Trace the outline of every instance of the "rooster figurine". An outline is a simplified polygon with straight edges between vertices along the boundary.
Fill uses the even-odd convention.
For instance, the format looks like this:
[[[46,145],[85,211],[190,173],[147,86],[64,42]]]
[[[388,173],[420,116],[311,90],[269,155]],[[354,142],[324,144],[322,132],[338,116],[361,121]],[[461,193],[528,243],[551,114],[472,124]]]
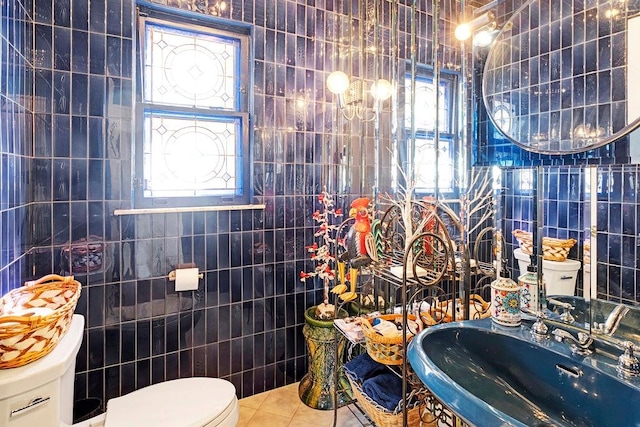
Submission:
[[[338,270],[340,283],[333,288],[332,292],[338,294],[343,301],[350,301],[356,298],[357,294],[355,292],[359,267],[364,267],[377,260],[377,251],[371,229],[371,222],[369,216],[368,208],[370,201],[368,198],[358,198],[351,203],[350,216],[354,218],[355,222],[351,227],[345,239],[346,251],[338,258]],[[349,262],[349,272],[350,292],[345,292],[347,288],[345,284],[345,263]]]

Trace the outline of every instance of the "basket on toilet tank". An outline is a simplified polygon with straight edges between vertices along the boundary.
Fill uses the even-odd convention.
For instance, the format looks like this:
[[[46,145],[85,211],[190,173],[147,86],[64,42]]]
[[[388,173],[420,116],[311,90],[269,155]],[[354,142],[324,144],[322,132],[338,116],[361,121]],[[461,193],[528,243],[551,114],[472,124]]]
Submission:
[[[553,261],[544,259],[542,263],[542,268],[543,278],[545,285],[545,291],[547,295],[575,295],[576,282],[579,271],[582,265],[580,261],[569,259],[562,261]],[[526,254],[521,248],[516,248],[513,252],[514,257],[517,261],[520,276],[527,273],[527,267],[530,263],[530,255]]]
[[[577,241],[574,239],[560,239],[548,237],[543,237],[542,247],[543,251],[543,259],[553,261],[565,261],[569,253],[570,249],[574,246]],[[519,243],[520,247],[524,253],[531,255],[533,251],[533,242],[532,233],[518,229],[515,229],[512,233]]]
[[[71,276],[65,277],[56,275],[47,275],[35,281],[28,282],[23,286],[9,292],[0,299],[0,346],[3,350],[0,354],[0,369],[13,368],[25,365],[38,359],[50,353],[67,330],[70,324],[81,290],[81,284]]]

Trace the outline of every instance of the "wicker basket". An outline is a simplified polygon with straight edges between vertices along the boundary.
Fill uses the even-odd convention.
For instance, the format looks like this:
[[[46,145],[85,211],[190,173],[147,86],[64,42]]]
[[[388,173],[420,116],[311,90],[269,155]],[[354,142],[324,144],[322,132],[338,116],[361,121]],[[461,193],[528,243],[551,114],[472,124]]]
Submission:
[[[54,275],[47,275],[36,281],[28,282],[22,287],[12,290],[0,299],[0,365],[0,369],[13,368],[25,365],[38,359],[50,353],[61,338],[66,332],[70,324],[81,290],[81,284],[71,276],[65,277]]]
[[[402,335],[395,337],[386,337],[381,335],[373,328],[372,323],[374,319],[363,319],[361,323],[365,339],[365,344],[367,351],[371,358],[380,363],[388,365],[400,365],[403,363],[404,349]],[[385,320],[392,321],[402,320],[402,314],[387,314],[376,317]],[[415,321],[417,317],[408,313],[408,319]],[[413,337],[411,336],[407,338],[407,344]]]
[[[360,384],[348,375],[346,375],[350,383],[354,398],[362,409],[371,419],[377,427],[403,427],[403,412],[400,410],[390,411],[378,404],[363,392]],[[427,411],[423,414],[424,420],[420,423],[420,405],[414,405],[408,409],[407,416],[407,423],[409,427],[437,427],[437,420],[435,416]]]
[[[62,255],[69,272],[74,273],[90,273],[102,269],[105,261],[105,247],[104,243],[100,242],[101,238],[99,236],[91,235],[86,238],[82,238],[71,243],[62,250]]]
[[[555,238],[543,237],[543,259],[548,260],[561,262],[566,260],[570,249],[574,246],[577,241],[574,239],[568,239],[564,240]],[[518,241],[522,251],[527,254],[532,254],[533,244],[532,233],[517,229],[511,232]]]
[[[470,294],[469,299],[469,320],[485,319],[491,316],[490,308],[490,303],[486,302],[479,294]],[[440,303],[439,308],[446,313],[444,321],[449,322],[454,319],[453,313],[454,307],[452,300],[445,300]],[[462,300],[457,297],[455,304],[455,320],[462,320],[465,318],[465,314]]]

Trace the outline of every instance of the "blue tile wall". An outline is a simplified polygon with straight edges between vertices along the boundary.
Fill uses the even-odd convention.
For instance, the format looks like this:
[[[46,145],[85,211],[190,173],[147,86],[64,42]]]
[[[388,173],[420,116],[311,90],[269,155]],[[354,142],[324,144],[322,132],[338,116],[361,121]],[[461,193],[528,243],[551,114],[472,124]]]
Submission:
[[[31,101],[32,95],[33,68],[31,62],[33,26],[32,3],[27,0],[3,2],[1,6],[0,25],[0,52],[2,56],[2,73],[0,77],[0,259],[0,295],[21,284],[27,261],[26,257],[28,236],[30,232],[29,221],[29,203],[32,197],[29,185],[33,139],[32,126],[34,113]]]
[[[597,289],[598,297],[618,302],[637,303],[640,299],[640,283],[638,255],[638,248],[640,244],[638,218],[640,214],[639,201],[637,197],[640,174],[640,167],[636,165],[615,165],[598,169],[598,185],[596,191],[597,201],[597,249],[598,253],[597,274]]]
[[[332,191],[341,192],[338,202],[345,206],[355,194],[370,193],[374,175],[369,157],[374,126],[337,120],[333,95],[324,89],[326,76],[337,66],[341,49],[337,29],[347,27],[347,2],[321,1],[303,3],[281,0],[272,5],[260,0],[230,1],[225,8],[203,9],[206,1],[157,1],[163,5],[252,24],[255,43],[253,164],[255,202],[266,204],[266,210],[248,211],[113,216],[114,209],[131,207],[131,171],[132,109],[134,105],[134,3],[128,0],[21,0],[3,3],[0,23],[3,60],[0,97],[3,106],[0,154],[0,276],[3,294],[24,280],[52,273],[73,274],[84,286],[76,311],[85,316],[87,328],[76,366],[76,398],[97,397],[105,400],[163,380],[196,375],[219,376],[233,381],[241,398],[299,380],[308,367],[302,331],[304,309],[322,300],[321,283],[299,281],[299,271],[313,269],[304,246],[312,244],[315,225],[310,215],[318,208],[317,196],[328,179]],[[457,1],[440,2],[441,47],[437,59],[445,68],[459,69],[460,52],[449,31],[459,12]],[[194,262],[205,275],[197,291],[176,294],[166,276],[179,262]],[[421,63],[433,63],[432,6],[421,5],[417,54]],[[401,60],[410,57],[410,2],[397,4],[400,30],[395,34]],[[355,141],[349,186],[338,187],[337,172],[346,141]],[[384,18],[381,44],[386,63],[391,54],[391,22]],[[373,58],[366,57],[365,70],[373,68]],[[389,124],[381,124],[381,132],[389,132]],[[356,74],[365,72],[351,63]],[[359,11],[360,1],[350,4]]]

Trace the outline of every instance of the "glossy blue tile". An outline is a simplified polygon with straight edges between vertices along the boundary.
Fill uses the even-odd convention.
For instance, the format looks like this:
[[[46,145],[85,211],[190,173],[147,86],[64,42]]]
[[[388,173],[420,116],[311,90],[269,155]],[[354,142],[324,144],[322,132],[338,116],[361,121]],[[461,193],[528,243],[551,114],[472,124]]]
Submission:
[[[75,73],[71,75],[71,86],[70,112],[75,115],[86,116],[88,115],[88,80],[86,74]],[[88,120],[84,117],[85,122]],[[86,140],[85,145],[86,147]]]
[[[106,22],[105,11],[105,4],[104,0],[92,0],[89,4],[89,27],[90,31],[98,33],[104,33],[105,29]]]
[[[70,195],[73,200],[87,200],[87,168],[88,164],[86,159],[73,159],[71,165]]]
[[[106,33],[112,35],[120,36],[122,33],[122,2],[119,0],[110,0],[106,2]]]
[[[80,0],[71,0],[71,27],[75,29],[84,30],[88,30],[89,12],[89,2]]]
[[[60,72],[54,71],[53,76],[53,112],[59,114],[68,114],[70,110],[71,95],[70,74],[66,72]],[[68,136],[68,126],[66,130]]]
[[[101,75],[105,74],[105,64],[106,42],[106,38],[104,34],[89,33],[89,72],[96,75]]]
[[[105,107],[105,93],[106,85],[105,78],[101,76],[90,75],[89,80],[89,116],[103,116],[106,105]]]
[[[89,61],[89,32],[74,30],[71,34],[72,39],[71,64],[71,71],[79,73],[85,73],[88,71]]]
[[[53,8],[54,4],[49,0],[34,0],[34,18],[35,22],[49,24],[53,23]]]
[[[70,155],[70,131],[71,127],[69,115],[55,114],[53,117],[53,121],[52,125],[54,130],[53,139],[53,154],[55,157],[68,158]],[[63,189],[58,191],[64,192],[67,191]]]
[[[55,26],[66,27],[70,27],[71,13],[71,7],[70,0],[56,0],[53,4],[53,23]]]
[[[35,27],[35,31],[34,62],[34,66],[38,68],[45,68],[50,69],[53,64],[53,32],[51,26],[38,24]]]

